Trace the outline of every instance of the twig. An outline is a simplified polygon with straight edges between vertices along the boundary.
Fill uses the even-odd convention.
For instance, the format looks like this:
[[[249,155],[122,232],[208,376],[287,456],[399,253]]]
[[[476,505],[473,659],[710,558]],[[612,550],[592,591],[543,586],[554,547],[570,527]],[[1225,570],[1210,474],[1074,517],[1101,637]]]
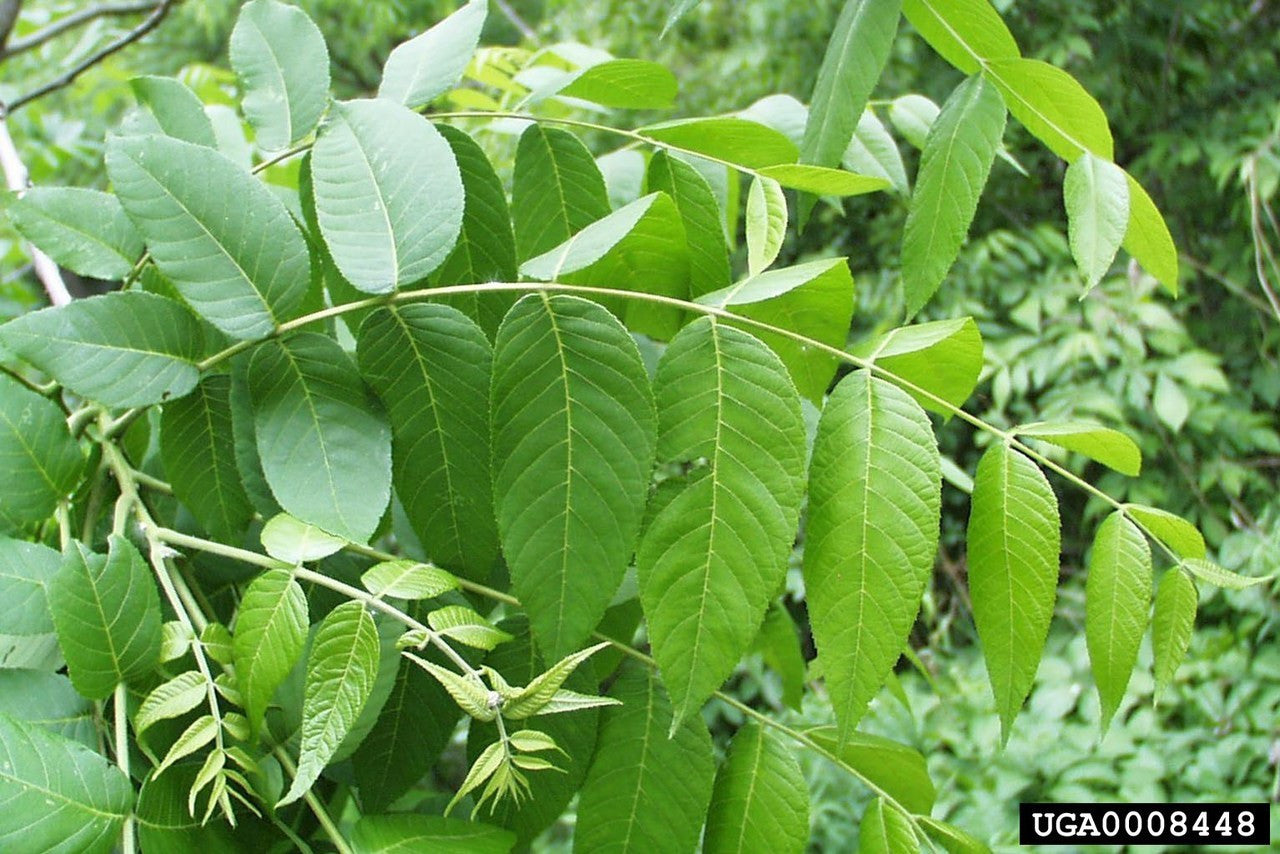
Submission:
[[[144,0],[143,2],[123,3],[107,3],[97,6],[81,9],[63,17],[25,38],[16,40],[11,44],[0,50],[0,60],[31,50],[76,27],[102,17],[131,15],[149,11],[155,7],[155,0]],[[0,31],[3,31],[3,15],[4,9],[0,9]]]
[[[1,0],[0,5],[0,56],[2,56],[4,47],[13,29],[22,6],[22,0]]]
[[[494,0],[495,4],[499,10],[522,35],[525,38],[536,45],[541,42],[535,30],[526,22],[521,17],[505,0]]]
[[[148,17],[133,29],[45,84],[17,98],[7,105],[7,112],[10,113],[35,100],[69,85],[77,79],[79,75],[125,47],[140,39],[158,26],[173,6],[182,0],[160,0]]]
[[[127,704],[128,690],[125,683],[121,682],[116,688],[113,700],[113,710],[116,762],[120,770],[126,778],[130,778],[130,764],[127,723]],[[121,847],[124,854],[134,854],[137,850],[135,840],[135,830],[132,816],[127,816],[123,828]]]
[[[28,188],[28,172],[14,144],[8,129],[7,117],[3,105],[0,105],[0,165],[3,169],[7,187],[20,195]],[[70,303],[71,297],[57,265],[42,251],[30,243],[26,243],[26,249],[32,261],[33,268],[52,305],[58,306]]]

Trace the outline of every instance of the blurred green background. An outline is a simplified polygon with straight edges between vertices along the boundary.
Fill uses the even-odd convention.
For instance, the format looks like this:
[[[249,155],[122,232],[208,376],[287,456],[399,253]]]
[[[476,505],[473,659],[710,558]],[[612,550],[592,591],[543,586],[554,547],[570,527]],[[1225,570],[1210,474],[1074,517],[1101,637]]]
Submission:
[[[1141,443],[1146,463],[1134,481],[1064,455],[1061,460],[1118,498],[1164,507],[1199,524],[1221,565],[1252,576],[1280,571],[1280,300],[1280,229],[1274,209],[1280,176],[1280,3],[1258,0],[1091,2],[1087,0],[995,0],[1026,54],[1067,68],[1099,100],[1113,124],[1117,161],[1143,181],[1166,216],[1182,255],[1181,297],[1174,300],[1122,260],[1086,300],[1067,248],[1060,192],[1064,166],[1012,122],[1006,140],[1011,159],[997,162],[961,260],[921,319],[972,315],[987,342],[984,378],[967,408],[998,425],[1065,417],[1094,418],[1125,430]],[[1191,655],[1168,694],[1154,704],[1147,651],[1117,722],[1103,739],[1083,644],[1082,563],[1102,508],[1077,492],[1063,490],[1064,586],[1037,688],[1004,750],[964,593],[963,533],[968,497],[948,486],[939,570],[912,643],[919,655],[877,702],[865,728],[914,745],[927,756],[939,793],[937,814],[998,845],[1015,846],[1018,800],[1276,800],[1280,795],[1280,670],[1275,583],[1240,593],[1204,593]],[[680,115],[731,113],[775,93],[807,99],[839,7],[837,0],[701,0],[662,35],[674,3],[649,0],[511,0],[491,14],[485,42],[532,47],[573,40],[669,65],[681,81]],[[233,104],[224,48],[239,1],[187,1],[155,32],[64,89],[13,114],[9,129],[36,183],[102,186],[102,134],[133,104],[126,80],[140,73],[178,74],[210,104]],[[822,206],[801,236],[789,236],[779,265],[832,254],[848,255],[859,291],[851,344],[901,322],[897,256],[906,207],[901,195],[880,194],[849,200],[844,213]],[[445,0],[300,0],[329,39],[335,89],[348,98],[373,91],[388,50],[456,7]],[[30,52],[0,59],[0,101],[27,91],[138,23],[138,15],[105,18]],[[939,103],[961,78],[903,24],[873,106],[891,122],[898,97],[917,93]],[[813,793],[813,850],[849,851],[864,801],[855,784],[819,760],[804,757]],[[8,224],[0,224],[0,318],[38,305],[42,296]],[[733,691],[804,724],[831,721],[819,694],[798,711],[784,711],[782,684],[755,656],[734,676]],[[52,0],[26,0],[10,43],[85,4]],[[971,431],[954,425],[939,432],[945,454],[970,473],[983,449]],[[737,723],[731,709],[712,707],[706,712],[722,741]],[[549,851],[565,847],[567,824],[543,838]],[[788,599],[799,619],[803,588],[795,572]],[[919,152],[896,133],[911,176]],[[640,123],[651,116],[622,115],[616,124]]]

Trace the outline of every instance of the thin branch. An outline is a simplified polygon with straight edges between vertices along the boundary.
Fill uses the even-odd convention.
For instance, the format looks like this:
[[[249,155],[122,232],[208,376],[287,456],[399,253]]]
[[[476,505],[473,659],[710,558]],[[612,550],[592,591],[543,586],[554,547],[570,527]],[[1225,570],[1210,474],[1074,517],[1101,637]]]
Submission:
[[[155,0],[143,0],[143,2],[123,3],[108,3],[79,10],[63,17],[45,27],[26,37],[15,41],[0,51],[0,60],[34,49],[72,29],[102,17],[123,16],[151,11],[156,5]],[[3,9],[0,9],[0,31],[3,27]]]
[[[4,48],[15,25],[22,6],[22,0],[1,0],[0,5],[0,56],[3,56]]]
[[[520,33],[526,39],[536,45],[540,45],[540,40],[535,30],[504,0],[494,0],[495,4],[499,10]]]
[[[3,105],[0,105],[0,166],[3,170],[7,187],[20,195],[29,187],[28,173],[9,132],[7,118]],[[32,261],[33,268],[52,305],[56,306],[65,305],[72,300],[57,264],[42,251],[30,243],[25,243],[27,252]]]
[[[157,27],[169,12],[180,0],[160,0],[148,17],[132,30],[88,57],[47,83],[17,98],[6,106],[9,114],[35,100],[69,85],[83,73],[115,53],[140,39]],[[4,113],[6,109],[0,109],[0,114]]]

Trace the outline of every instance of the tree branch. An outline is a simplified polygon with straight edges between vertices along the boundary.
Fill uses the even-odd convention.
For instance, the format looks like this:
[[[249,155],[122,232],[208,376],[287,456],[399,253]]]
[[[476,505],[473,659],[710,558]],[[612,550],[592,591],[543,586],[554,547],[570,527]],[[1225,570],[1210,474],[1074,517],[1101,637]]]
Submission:
[[[31,50],[76,27],[102,17],[119,16],[138,14],[152,10],[156,5],[155,0],[141,0],[141,2],[123,3],[109,3],[81,9],[63,17],[36,32],[5,47],[0,48],[0,60]],[[5,14],[9,4],[0,7],[0,33],[4,33]],[[17,0],[7,0],[15,6],[21,6]]]
[[[20,195],[28,188],[28,173],[16,149],[8,129],[7,119],[2,105],[0,105],[0,165],[4,174],[7,187]],[[71,301],[71,297],[57,265],[48,256],[35,246],[27,243],[26,247],[36,275],[53,306],[63,305]]]
[[[70,85],[83,73],[125,47],[140,39],[158,26],[168,13],[181,0],[160,0],[148,17],[132,30],[85,59],[47,83],[17,98],[7,105],[7,112],[10,113],[41,97]]]
[[[1,0],[0,5],[0,56],[3,56],[4,47],[13,29],[22,6],[22,0]]]

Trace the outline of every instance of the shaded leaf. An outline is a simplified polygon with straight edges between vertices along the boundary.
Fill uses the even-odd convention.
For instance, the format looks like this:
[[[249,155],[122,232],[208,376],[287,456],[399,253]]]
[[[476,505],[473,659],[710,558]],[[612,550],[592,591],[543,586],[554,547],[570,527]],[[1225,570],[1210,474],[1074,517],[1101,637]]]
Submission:
[[[0,669],[0,716],[7,715],[34,726],[42,727],[52,733],[90,747],[97,747],[97,728],[93,703],[78,694],[67,677],[60,674],[36,670],[4,667]]]
[[[1128,176],[1117,166],[1086,151],[1068,167],[1063,188],[1071,252],[1086,283],[1086,293],[1094,287],[1108,271],[1127,231],[1129,216]]]
[[[0,376],[0,478],[6,486],[0,490],[0,522],[6,527],[16,528],[49,518],[60,499],[73,493],[84,472],[86,461],[79,447],[70,435],[62,410],[54,403],[6,376]]]
[[[60,568],[62,559],[58,552],[41,544],[0,537],[0,601],[5,604],[0,610],[0,634],[23,635],[34,635],[54,632],[54,626],[48,610],[46,588]],[[15,483],[6,479],[6,485]]]
[[[191,89],[175,78],[149,75],[131,78],[130,86],[140,105],[144,106],[154,117],[164,134],[178,139],[216,149],[217,145],[212,124],[199,98]]]
[[[6,213],[16,229],[59,264],[82,276],[116,280],[127,275],[143,251],[143,242],[115,195],[89,189],[68,187],[33,187],[6,208]]]
[[[916,750],[883,737],[861,733],[852,733],[841,747],[837,743],[833,726],[807,733],[822,748],[831,751],[914,814],[929,814],[936,799],[936,790],[929,776],[925,757]]]
[[[841,158],[841,164],[852,171],[869,176],[881,177],[890,183],[896,191],[904,196],[910,195],[910,186],[901,155],[896,143],[873,110],[865,109]]]
[[[440,854],[508,854],[515,844],[515,836],[507,831],[478,822],[432,815],[408,814],[363,816],[356,824],[351,836],[351,845],[356,854],[408,854],[412,852],[429,851]]]
[[[579,139],[569,132],[534,123],[521,134],[516,152],[511,205],[518,259],[528,259],[540,255],[563,243],[592,223],[609,215],[610,207],[603,178],[591,154]]]
[[[719,204],[708,182],[695,168],[663,151],[658,151],[650,159],[645,178],[645,192],[661,191],[673,200],[684,226],[688,251],[690,296],[697,297],[731,284],[731,274],[728,251]]]

